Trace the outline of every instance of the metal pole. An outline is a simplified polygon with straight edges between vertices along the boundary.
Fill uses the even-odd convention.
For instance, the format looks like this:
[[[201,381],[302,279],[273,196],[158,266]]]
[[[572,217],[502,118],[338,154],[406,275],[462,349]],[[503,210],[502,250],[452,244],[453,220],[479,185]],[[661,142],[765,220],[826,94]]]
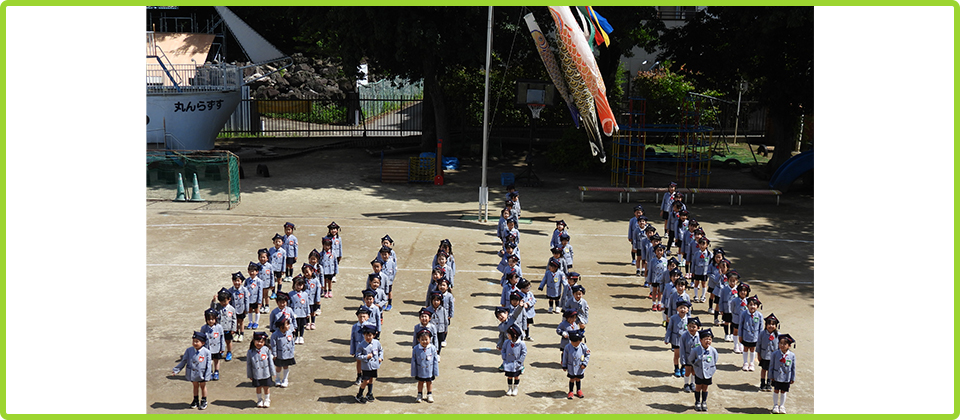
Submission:
[[[737,111],[735,123],[735,131],[733,140],[733,144],[736,145],[737,143],[737,138],[740,110],[742,93],[744,89],[744,84],[742,81],[739,87],[738,92]]]
[[[489,6],[488,11],[486,58],[484,105],[483,120],[483,136],[482,159],[482,177],[479,195],[479,212],[478,221],[487,222],[488,198],[487,174],[488,141],[489,137],[488,116],[489,90],[489,80],[491,61],[492,29],[493,13],[493,7]]]

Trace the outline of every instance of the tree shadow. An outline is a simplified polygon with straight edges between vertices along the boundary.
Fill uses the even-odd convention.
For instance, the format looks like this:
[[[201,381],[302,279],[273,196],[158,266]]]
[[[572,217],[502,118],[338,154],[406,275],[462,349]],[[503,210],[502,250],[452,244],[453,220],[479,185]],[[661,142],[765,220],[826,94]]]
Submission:
[[[465,392],[466,395],[475,396],[481,396],[489,398],[496,398],[501,397],[506,395],[504,390],[469,390]]]
[[[547,398],[562,399],[566,399],[567,393],[560,391],[556,391],[548,392],[541,391],[537,392],[531,392],[524,394],[534,398]]]
[[[531,368],[532,367],[540,368],[555,369],[557,370],[562,369],[562,365],[558,362],[534,362],[530,363]]]
[[[744,392],[752,392],[756,393],[759,388],[757,385],[745,384],[717,384],[717,388],[725,390],[732,390]]]
[[[647,406],[657,410],[667,411],[675,413],[682,413],[691,410],[691,407],[685,405],[679,404],[668,404],[652,403]]]
[[[409,305],[413,305],[418,307],[422,307],[421,303],[424,301],[406,300],[405,300],[404,299],[403,304]]]
[[[405,358],[406,357],[394,357],[387,359],[392,362],[404,364],[408,364],[410,363],[410,359],[409,357]]]
[[[340,363],[355,363],[356,359],[352,357],[346,356],[338,356],[326,355],[321,357],[323,360],[339,362]]]
[[[731,413],[746,414],[765,414],[770,413],[770,410],[758,407],[726,407],[725,409]]]
[[[357,387],[355,381],[345,380],[341,380],[326,378],[318,378],[313,380],[314,382],[325,386],[330,386],[338,388],[345,389],[352,387]]]
[[[729,372],[742,372],[742,367],[728,364],[718,364],[717,366],[717,370]],[[748,373],[750,372],[746,372],[744,373]],[[759,376],[759,374],[756,375]]]
[[[153,403],[149,406],[154,409],[180,410],[195,410],[195,408],[190,408],[190,403],[174,403],[158,402]]]
[[[652,378],[666,378],[672,376],[667,373],[660,371],[650,371],[652,370],[642,371],[634,370],[627,373],[634,376],[640,376]]]
[[[676,394],[681,393],[681,388],[669,386],[670,385],[657,385],[659,386],[643,387],[638,389],[644,392],[652,392],[665,393]]]
[[[327,341],[336,344],[344,345],[348,345],[349,346],[352,340],[346,339],[333,338]]]
[[[256,402],[252,400],[216,400],[210,402],[211,405],[222,406],[237,409],[243,410],[249,408],[256,408]]]
[[[495,348],[477,348],[472,350],[475,353],[482,353],[495,354],[499,355],[500,351]]]
[[[462,365],[458,366],[459,369],[464,370],[470,371],[476,373],[499,373],[498,367],[481,366],[471,365]]]
[[[362,296],[346,295],[343,296],[343,297],[348,300],[352,300],[360,302],[362,302]]]
[[[492,251],[476,250],[475,252],[477,253],[493,255],[498,255],[499,251]],[[496,266],[495,264],[479,264],[481,265]]]

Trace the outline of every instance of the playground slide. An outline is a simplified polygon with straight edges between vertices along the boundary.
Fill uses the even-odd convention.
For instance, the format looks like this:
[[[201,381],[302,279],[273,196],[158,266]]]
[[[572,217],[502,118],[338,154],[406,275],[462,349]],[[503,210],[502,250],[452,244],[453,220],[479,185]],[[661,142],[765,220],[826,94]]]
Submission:
[[[814,166],[814,159],[813,150],[809,150],[792,157],[779,167],[772,177],[768,187],[785,192],[796,179],[808,171],[813,170]]]

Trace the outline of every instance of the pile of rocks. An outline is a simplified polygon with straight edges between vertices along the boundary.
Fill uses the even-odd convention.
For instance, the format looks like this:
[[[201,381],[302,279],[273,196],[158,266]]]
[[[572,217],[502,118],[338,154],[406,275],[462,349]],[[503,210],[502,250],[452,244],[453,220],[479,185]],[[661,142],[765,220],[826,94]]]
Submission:
[[[245,80],[260,79],[249,83],[252,99],[343,99],[345,95],[345,89],[350,89],[355,82],[350,78],[344,77],[339,67],[323,59],[304,57],[300,52],[290,56],[293,60],[293,65],[281,71],[275,72],[264,78],[259,78],[263,75],[275,71],[277,67],[266,65],[248,69]]]

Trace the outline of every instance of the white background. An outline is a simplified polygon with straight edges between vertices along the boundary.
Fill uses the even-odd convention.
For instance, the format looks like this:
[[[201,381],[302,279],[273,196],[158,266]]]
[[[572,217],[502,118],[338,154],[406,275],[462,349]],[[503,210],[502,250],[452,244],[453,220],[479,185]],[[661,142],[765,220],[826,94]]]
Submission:
[[[145,214],[143,185],[145,104],[143,77],[144,8],[6,7],[6,208],[7,260],[6,271],[6,413],[143,413],[147,404],[145,386]],[[953,333],[948,326],[943,344],[927,344],[916,328],[926,324],[930,330],[953,324],[953,126],[954,122],[953,9],[949,7],[816,8],[816,215],[816,362],[815,407],[817,413],[953,413]],[[52,305],[36,301],[49,293],[57,297]],[[943,350],[947,357],[930,358]]]

